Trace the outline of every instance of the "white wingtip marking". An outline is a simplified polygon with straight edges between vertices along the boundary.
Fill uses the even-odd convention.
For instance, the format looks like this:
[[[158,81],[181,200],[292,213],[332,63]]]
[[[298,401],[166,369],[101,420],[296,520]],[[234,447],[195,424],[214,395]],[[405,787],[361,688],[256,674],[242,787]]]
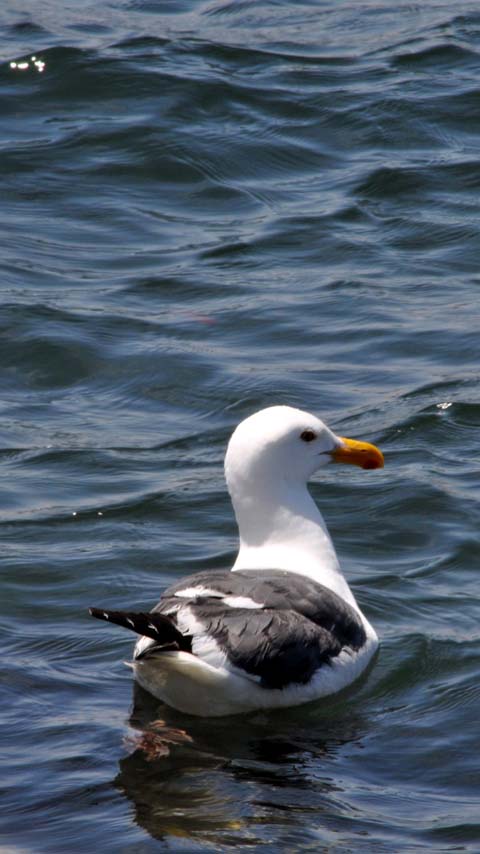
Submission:
[[[202,585],[191,587],[180,590],[175,593],[175,597],[195,599],[201,597],[208,597],[223,598],[224,594],[211,588],[206,587]]]
[[[132,627],[132,628],[136,628],[135,627],[134,621],[130,618],[127,617],[126,620]]]
[[[224,596],[223,602],[228,606],[232,608],[247,609],[262,609],[265,605],[262,603],[258,603],[253,600],[249,597],[239,596]]]

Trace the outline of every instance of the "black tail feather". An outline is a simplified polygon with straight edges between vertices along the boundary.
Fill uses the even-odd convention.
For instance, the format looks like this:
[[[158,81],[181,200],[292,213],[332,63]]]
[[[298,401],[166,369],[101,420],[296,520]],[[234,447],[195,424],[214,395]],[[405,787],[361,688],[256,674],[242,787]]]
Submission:
[[[130,629],[138,634],[152,639],[165,648],[191,651],[191,637],[181,633],[169,617],[158,613],[116,611],[93,608],[89,608],[90,616]]]

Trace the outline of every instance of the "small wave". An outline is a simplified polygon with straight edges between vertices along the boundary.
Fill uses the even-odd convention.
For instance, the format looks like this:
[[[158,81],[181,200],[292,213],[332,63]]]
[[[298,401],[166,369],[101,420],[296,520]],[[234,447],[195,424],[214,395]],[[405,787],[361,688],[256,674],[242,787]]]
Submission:
[[[452,67],[457,70],[459,66],[472,64],[478,67],[479,57],[478,52],[472,47],[468,47],[450,42],[444,42],[440,44],[437,43],[411,51],[402,53],[398,52],[392,60],[392,64],[402,67],[409,66],[420,66],[428,68]]]

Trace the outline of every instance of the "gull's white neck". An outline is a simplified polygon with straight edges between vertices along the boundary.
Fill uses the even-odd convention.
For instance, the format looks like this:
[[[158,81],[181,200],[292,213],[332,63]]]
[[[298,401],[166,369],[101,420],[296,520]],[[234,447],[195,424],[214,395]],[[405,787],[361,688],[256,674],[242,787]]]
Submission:
[[[352,593],[341,571],[333,544],[323,519],[304,483],[288,482],[279,477],[257,481],[253,490],[252,481],[236,477],[228,484],[239,529],[240,548],[233,570],[250,569],[281,569],[307,576],[332,590],[358,609]]]

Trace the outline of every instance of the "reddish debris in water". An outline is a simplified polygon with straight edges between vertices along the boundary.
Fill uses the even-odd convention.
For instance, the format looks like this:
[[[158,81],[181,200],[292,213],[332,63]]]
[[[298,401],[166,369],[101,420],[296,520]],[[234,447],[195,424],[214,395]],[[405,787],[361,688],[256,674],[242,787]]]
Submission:
[[[169,756],[171,745],[176,745],[192,743],[193,739],[184,730],[170,727],[166,725],[164,721],[159,719],[151,723],[149,727],[139,735],[125,738],[124,742],[127,747],[141,751],[149,762]]]

